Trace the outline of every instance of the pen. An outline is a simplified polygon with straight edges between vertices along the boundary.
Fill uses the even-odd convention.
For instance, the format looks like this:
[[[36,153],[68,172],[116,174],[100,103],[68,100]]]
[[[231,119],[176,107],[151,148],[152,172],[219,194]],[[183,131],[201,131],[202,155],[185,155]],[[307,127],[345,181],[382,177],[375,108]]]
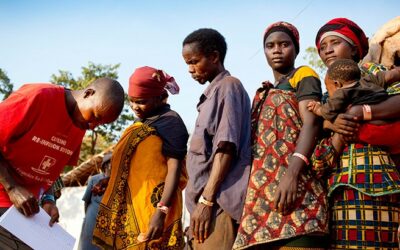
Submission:
[[[38,201],[39,199],[39,203],[40,205],[44,194],[44,189],[45,188],[41,187],[39,192]]]

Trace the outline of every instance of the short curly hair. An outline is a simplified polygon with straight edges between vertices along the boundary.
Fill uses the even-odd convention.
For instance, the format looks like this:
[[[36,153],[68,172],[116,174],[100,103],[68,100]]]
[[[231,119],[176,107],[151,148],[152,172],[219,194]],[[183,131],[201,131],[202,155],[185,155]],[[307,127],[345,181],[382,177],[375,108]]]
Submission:
[[[217,31],[213,29],[209,28],[202,28],[197,30],[196,30],[191,33],[185,38],[183,42],[183,46],[187,44],[196,43],[198,44],[198,48],[206,55],[210,54],[214,51],[218,51],[220,55],[220,60],[223,65],[225,57],[227,50],[227,45],[224,37]]]
[[[344,81],[356,81],[360,80],[361,76],[361,72],[358,65],[354,60],[348,59],[338,59],[329,66],[327,73],[328,77],[333,80]]]

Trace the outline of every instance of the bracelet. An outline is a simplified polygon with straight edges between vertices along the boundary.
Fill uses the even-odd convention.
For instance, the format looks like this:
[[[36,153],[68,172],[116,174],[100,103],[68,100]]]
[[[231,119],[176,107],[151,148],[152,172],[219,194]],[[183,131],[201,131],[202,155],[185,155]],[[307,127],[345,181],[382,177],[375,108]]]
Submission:
[[[307,157],[302,154],[296,152],[291,156],[297,157],[304,161],[306,164],[307,165],[311,164],[310,163]]]
[[[372,114],[370,105],[366,105],[366,104],[362,106],[363,112],[363,120],[364,120],[368,121],[372,119]]]
[[[47,202],[49,202],[53,204],[56,204],[56,201],[54,195],[48,194],[43,194],[41,198],[40,197],[39,205],[42,206]]]
[[[166,206],[166,204],[161,201],[157,203],[157,206]]]
[[[214,205],[214,202],[209,201],[207,200],[201,195],[198,201],[198,203],[204,204],[205,205],[211,207]]]
[[[158,203],[157,204],[157,209],[158,209],[165,214],[168,214],[169,210],[169,207],[165,206],[164,203],[160,202]]]
[[[48,194],[44,194],[42,197],[42,203],[46,201],[51,201],[55,203],[56,201],[54,195]]]

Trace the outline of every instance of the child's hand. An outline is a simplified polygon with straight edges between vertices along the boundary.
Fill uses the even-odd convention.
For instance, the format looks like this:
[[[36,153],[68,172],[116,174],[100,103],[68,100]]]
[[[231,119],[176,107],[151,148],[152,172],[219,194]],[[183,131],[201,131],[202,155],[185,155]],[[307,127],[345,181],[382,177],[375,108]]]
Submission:
[[[321,103],[313,100],[309,102],[308,101],[307,108],[310,112],[314,112],[315,114],[315,111],[321,107]]]
[[[108,185],[109,180],[110,178],[108,177],[102,178],[104,179],[99,180],[97,184],[95,184],[91,190],[94,196],[95,195],[103,195]]]
[[[317,114],[321,113],[319,112],[318,112],[321,108],[322,105],[321,102],[315,102],[315,104],[312,111]]]

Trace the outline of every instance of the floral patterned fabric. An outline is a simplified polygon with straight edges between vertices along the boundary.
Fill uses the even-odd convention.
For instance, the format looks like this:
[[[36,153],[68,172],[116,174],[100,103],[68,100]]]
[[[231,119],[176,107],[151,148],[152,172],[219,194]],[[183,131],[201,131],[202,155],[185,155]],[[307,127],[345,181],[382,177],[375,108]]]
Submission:
[[[271,86],[265,86],[256,93],[253,103],[252,123],[253,127],[253,160],[244,209],[238,234],[233,249],[244,249],[259,244],[290,238],[315,232],[328,233],[328,225],[326,192],[320,181],[311,174],[311,169],[306,169],[299,178],[297,198],[294,205],[296,209],[286,216],[274,210],[273,196],[281,178],[285,173],[288,167],[290,158],[296,147],[296,141],[299,135],[302,124],[298,109],[298,104],[295,92],[277,89],[269,89]]]
[[[161,239],[143,242],[138,241],[139,234],[147,232],[151,218],[155,212],[157,203],[161,200],[167,169],[166,159],[162,152],[162,140],[156,133],[155,129],[141,122],[137,122],[126,129],[114,150],[111,162],[112,167],[109,183],[100,205],[93,234],[93,243],[104,249],[118,249],[137,250],[164,249],[168,250],[183,249],[184,244],[182,225],[182,191],[186,184],[187,178],[186,171],[183,167],[179,183],[164,223],[164,229]]]

